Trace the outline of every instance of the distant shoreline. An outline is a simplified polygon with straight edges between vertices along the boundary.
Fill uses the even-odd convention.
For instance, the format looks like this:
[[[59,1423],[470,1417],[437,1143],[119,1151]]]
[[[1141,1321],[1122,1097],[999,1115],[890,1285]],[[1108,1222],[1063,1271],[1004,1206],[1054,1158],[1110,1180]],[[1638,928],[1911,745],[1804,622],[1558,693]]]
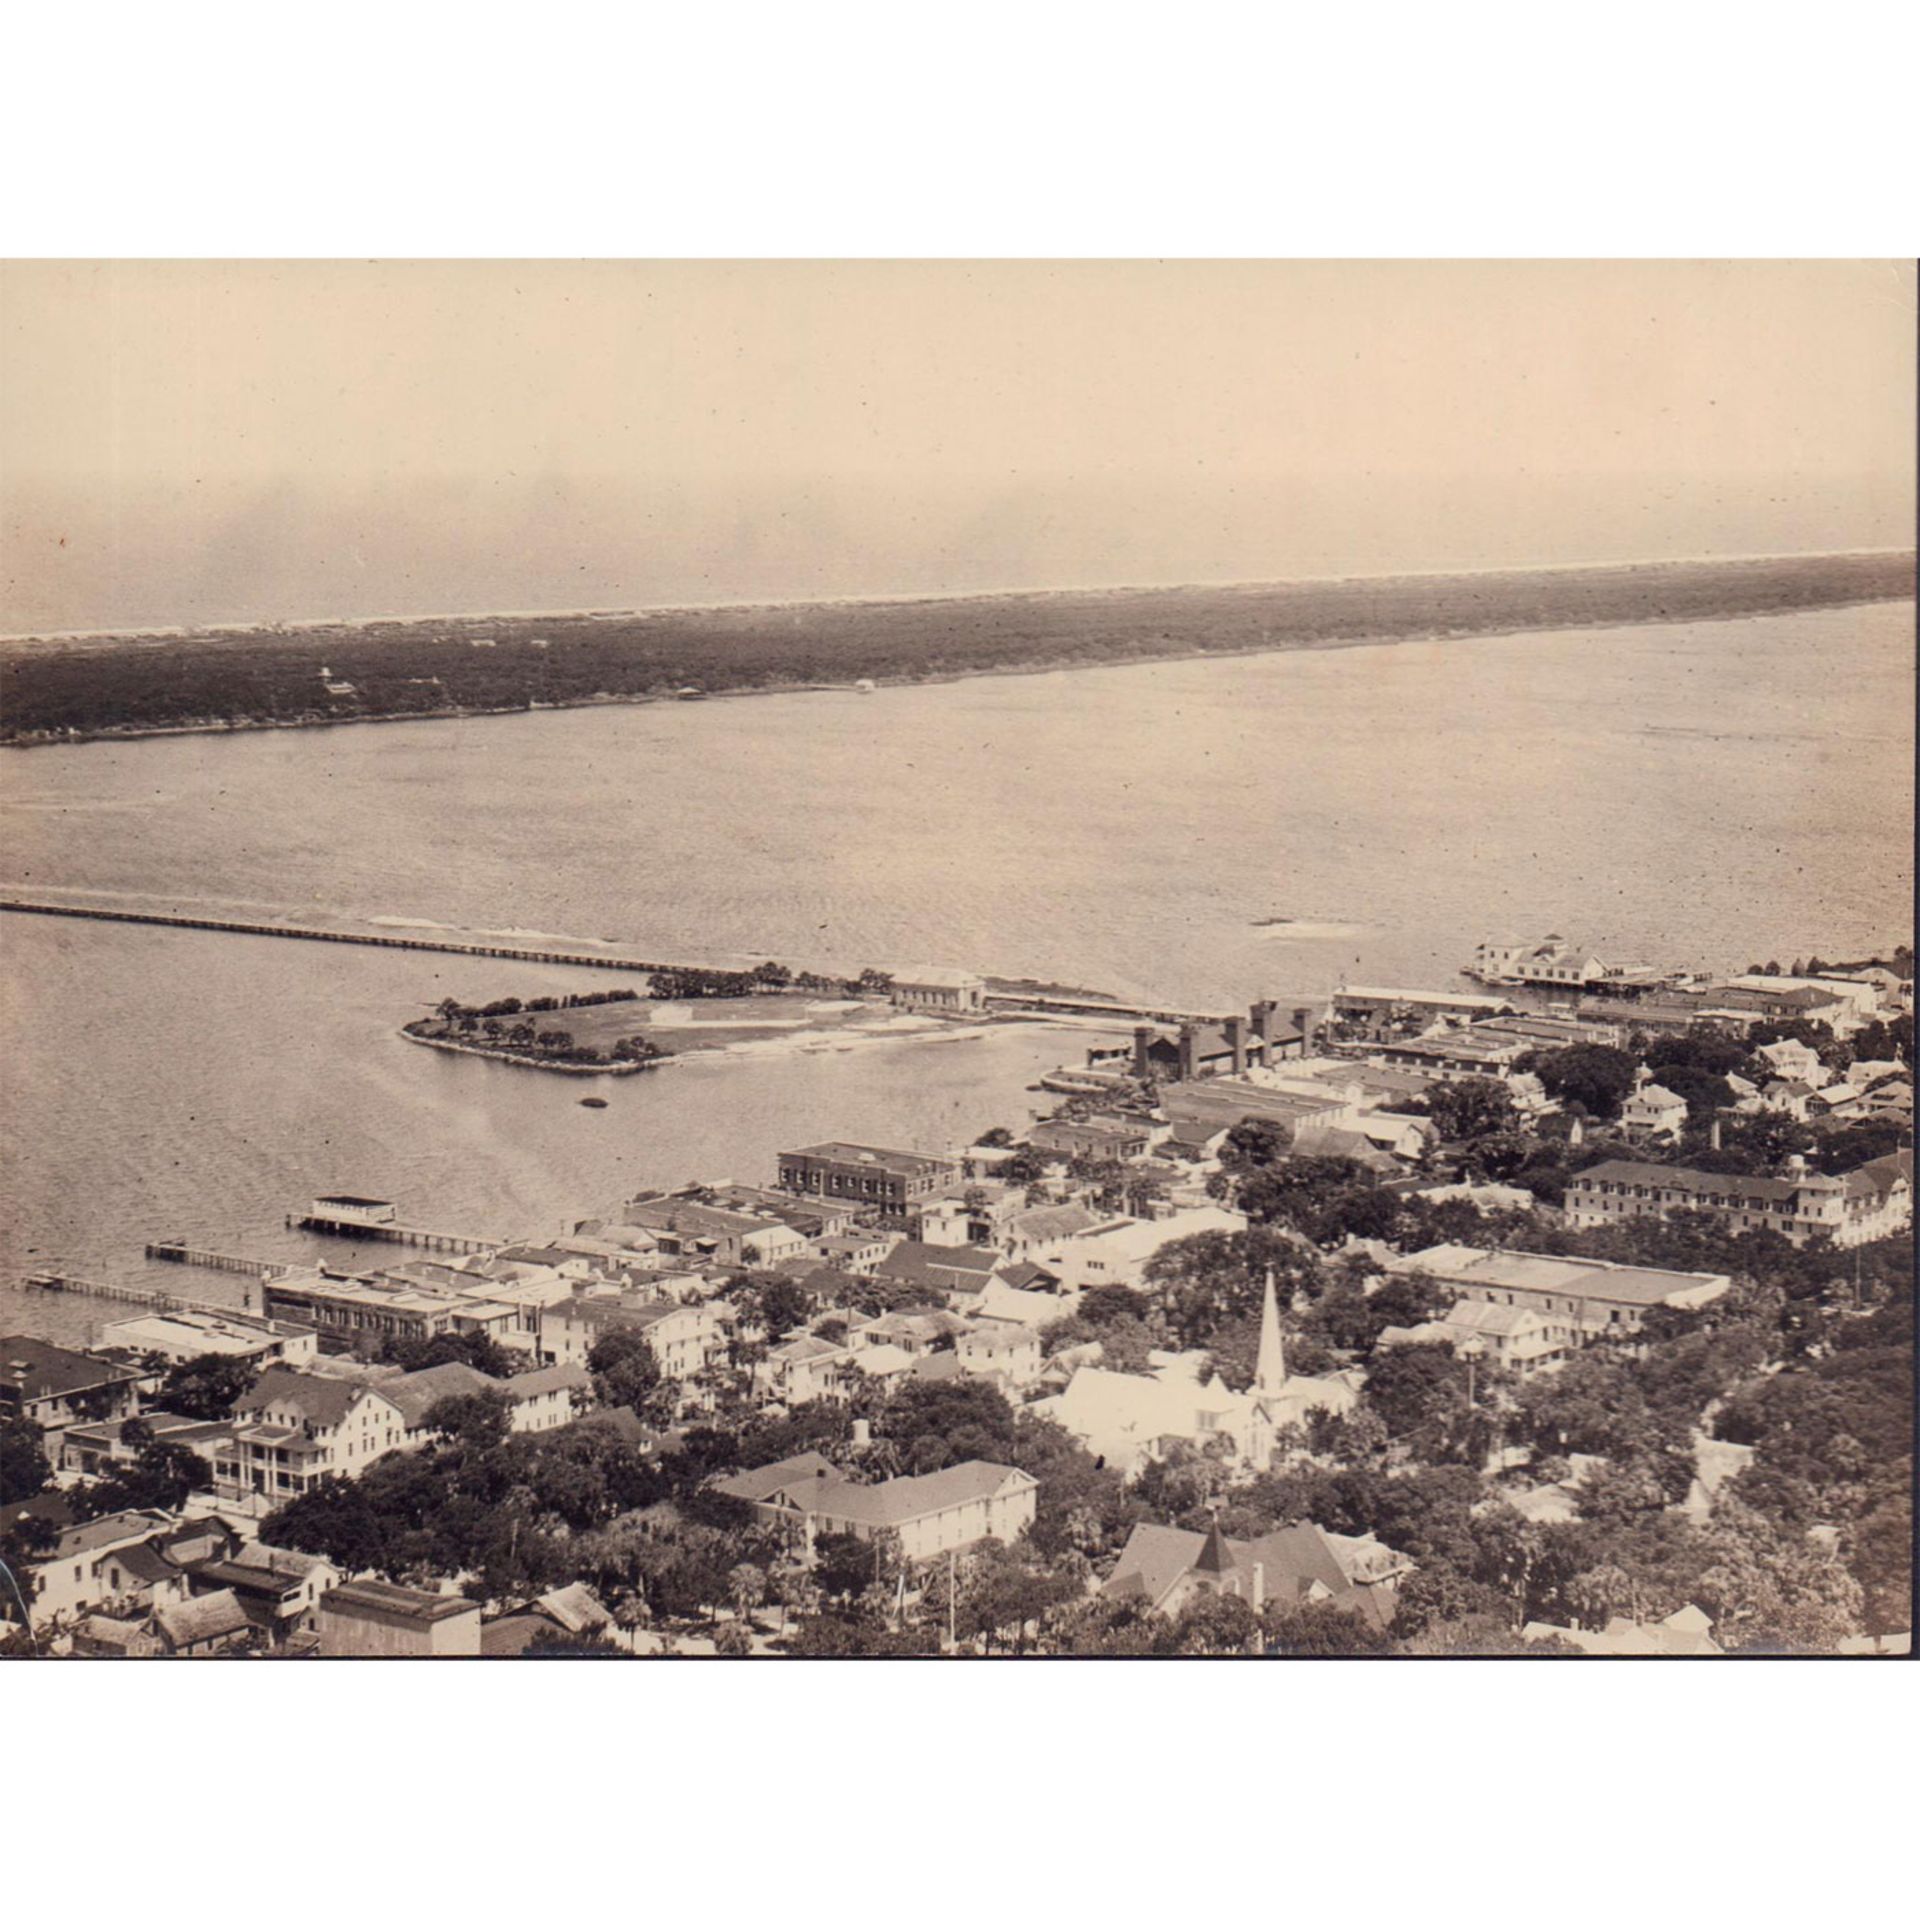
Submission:
[[[841,692],[1204,658],[1763,617],[1912,598],[1913,554],[1882,552],[1685,561],[1179,588],[1133,588],[654,610],[626,615],[498,615],[209,631],[204,637],[150,635],[91,647],[46,639],[0,647],[1,744],[15,747],[515,714],[777,693]]]

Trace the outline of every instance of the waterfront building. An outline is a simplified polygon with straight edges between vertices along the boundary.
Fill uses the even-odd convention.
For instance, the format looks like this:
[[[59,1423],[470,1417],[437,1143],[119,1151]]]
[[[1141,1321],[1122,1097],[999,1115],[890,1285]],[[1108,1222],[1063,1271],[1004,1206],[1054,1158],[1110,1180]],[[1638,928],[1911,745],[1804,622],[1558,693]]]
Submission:
[[[1723,1296],[1731,1285],[1728,1276],[1625,1265],[1578,1257],[1510,1252],[1446,1244],[1396,1258],[1387,1264],[1387,1273],[1431,1279],[1460,1302],[1529,1308],[1567,1345],[1578,1346],[1603,1335],[1628,1336],[1640,1330],[1651,1307],[1695,1309]]]
[[[711,1205],[736,1212],[759,1215],[784,1223],[811,1242],[846,1227],[861,1211],[854,1202],[799,1196],[784,1188],[768,1188],[728,1182],[704,1189]]]
[[[894,974],[889,983],[889,999],[894,1006],[906,1011],[948,1014],[977,1014],[985,1009],[985,984],[981,977],[964,971],[924,967]]]
[[[1282,1025],[1278,1002],[1265,1000],[1253,1004],[1245,1016],[1230,1016],[1219,1022],[1192,1020],[1182,1022],[1171,1036],[1147,1023],[1134,1028],[1131,1065],[1134,1076],[1182,1082],[1243,1074],[1251,1067],[1270,1066],[1283,1057],[1302,1057],[1311,1050],[1313,1023],[1312,1009],[1296,1008],[1291,1017],[1292,1032]]]
[[[671,1194],[641,1194],[623,1209],[623,1224],[646,1231],[666,1258],[737,1264],[750,1257],[770,1263],[806,1252],[808,1237],[796,1226],[776,1216],[715,1206],[696,1196],[699,1190],[684,1190]]]
[[[1777,1232],[1797,1245],[1828,1244],[1846,1248],[1904,1232],[1911,1222],[1913,1152],[1904,1149],[1841,1175],[1820,1175],[1795,1155],[1783,1177],[1728,1175],[1614,1159],[1570,1176],[1565,1203],[1570,1225],[1581,1228],[1693,1209],[1708,1212],[1735,1233],[1763,1229]]]
[[[1538,941],[1488,940],[1477,946],[1471,971],[1478,978],[1494,982],[1574,989],[1639,986],[1652,983],[1659,976],[1645,966],[1609,962],[1574,945],[1555,932]]]
[[[1332,995],[1331,1015],[1343,1030],[1358,1028],[1375,1034],[1424,1028],[1440,1018],[1472,1023],[1513,1012],[1513,1002],[1498,996],[1412,989],[1342,986]]]
[[[318,1268],[264,1276],[261,1282],[262,1304],[268,1315],[310,1324],[324,1334],[426,1339],[436,1334],[456,1330],[456,1313],[465,1304],[458,1294],[424,1291],[377,1275],[360,1277],[333,1274]]]
[[[905,1221],[923,1203],[949,1190],[959,1179],[958,1163],[948,1158],[842,1142],[833,1142],[779,1153],[779,1184],[793,1192],[830,1199],[854,1201],[865,1211],[893,1221]]]

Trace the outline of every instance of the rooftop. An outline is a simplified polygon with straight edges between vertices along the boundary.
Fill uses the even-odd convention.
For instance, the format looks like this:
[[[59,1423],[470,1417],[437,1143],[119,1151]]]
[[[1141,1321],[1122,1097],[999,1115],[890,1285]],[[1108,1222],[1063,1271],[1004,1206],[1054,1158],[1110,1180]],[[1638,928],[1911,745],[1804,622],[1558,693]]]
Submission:
[[[771,1497],[780,1505],[869,1528],[892,1529],[958,1506],[992,1498],[1014,1482],[1032,1485],[1031,1477],[1014,1467],[976,1460],[953,1465],[929,1474],[900,1477],[874,1485],[858,1485],[837,1477],[794,1480]]]
[[[0,1338],[0,1390],[17,1391],[20,1404],[81,1392],[139,1378],[138,1369],[106,1361],[29,1336],[15,1335]]]
[[[790,1157],[822,1160],[909,1176],[952,1170],[954,1163],[948,1159],[905,1151],[834,1141],[783,1152],[782,1159]]]
[[[469,1612],[478,1612],[480,1603],[468,1599],[409,1588],[375,1578],[361,1578],[338,1585],[321,1598],[322,1612],[358,1615],[362,1617],[431,1624]]]
[[[392,1400],[387,1380],[372,1388],[361,1382],[321,1376],[282,1366],[269,1367],[235,1403],[235,1419],[283,1405],[293,1405],[304,1419],[322,1426],[336,1426],[364,1394],[372,1391]]]
[[[1405,1257],[1394,1266],[1463,1284],[1585,1299],[1612,1305],[1654,1306],[1684,1295],[1724,1291],[1730,1283],[1727,1276],[1624,1265],[1570,1256],[1478,1250],[1447,1244]]]

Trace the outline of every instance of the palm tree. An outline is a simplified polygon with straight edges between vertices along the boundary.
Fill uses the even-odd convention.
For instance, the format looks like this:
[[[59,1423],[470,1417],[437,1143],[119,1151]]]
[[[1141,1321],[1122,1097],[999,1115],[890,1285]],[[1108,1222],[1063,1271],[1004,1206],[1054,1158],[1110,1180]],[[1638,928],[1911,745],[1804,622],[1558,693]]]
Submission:
[[[641,1586],[637,1585],[621,1599],[614,1609],[614,1621],[628,1634],[630,1650],[638,1632],[649,1625],[653,1618],[653,1612]]]
[[[733,1567],[727,1578],[728,1591],[737,1615],[743,1622],[751,1619],[753,1610],[766,1595],[766,1579],[763,1570],[752,1562],[742,1562]]]
[[[780,1628],[785,1633],[792,1610],[809,1610],[817,1598],[817,1584],[810,1570],[799,1559],[787,1556],[773,1566],[770,1586],[772,1597],[780,1609]]]

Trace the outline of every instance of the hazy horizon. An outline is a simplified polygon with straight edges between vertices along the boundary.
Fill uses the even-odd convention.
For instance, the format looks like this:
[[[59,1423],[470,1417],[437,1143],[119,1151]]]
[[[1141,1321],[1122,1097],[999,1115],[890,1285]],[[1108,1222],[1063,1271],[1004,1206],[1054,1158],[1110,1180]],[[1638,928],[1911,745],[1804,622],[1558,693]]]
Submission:
[[[0,545],[7,634],[1253,581],[1911,546],[1914,270],[1906,263],[1538,263],[815,263],[17,264],[0,269]]]

